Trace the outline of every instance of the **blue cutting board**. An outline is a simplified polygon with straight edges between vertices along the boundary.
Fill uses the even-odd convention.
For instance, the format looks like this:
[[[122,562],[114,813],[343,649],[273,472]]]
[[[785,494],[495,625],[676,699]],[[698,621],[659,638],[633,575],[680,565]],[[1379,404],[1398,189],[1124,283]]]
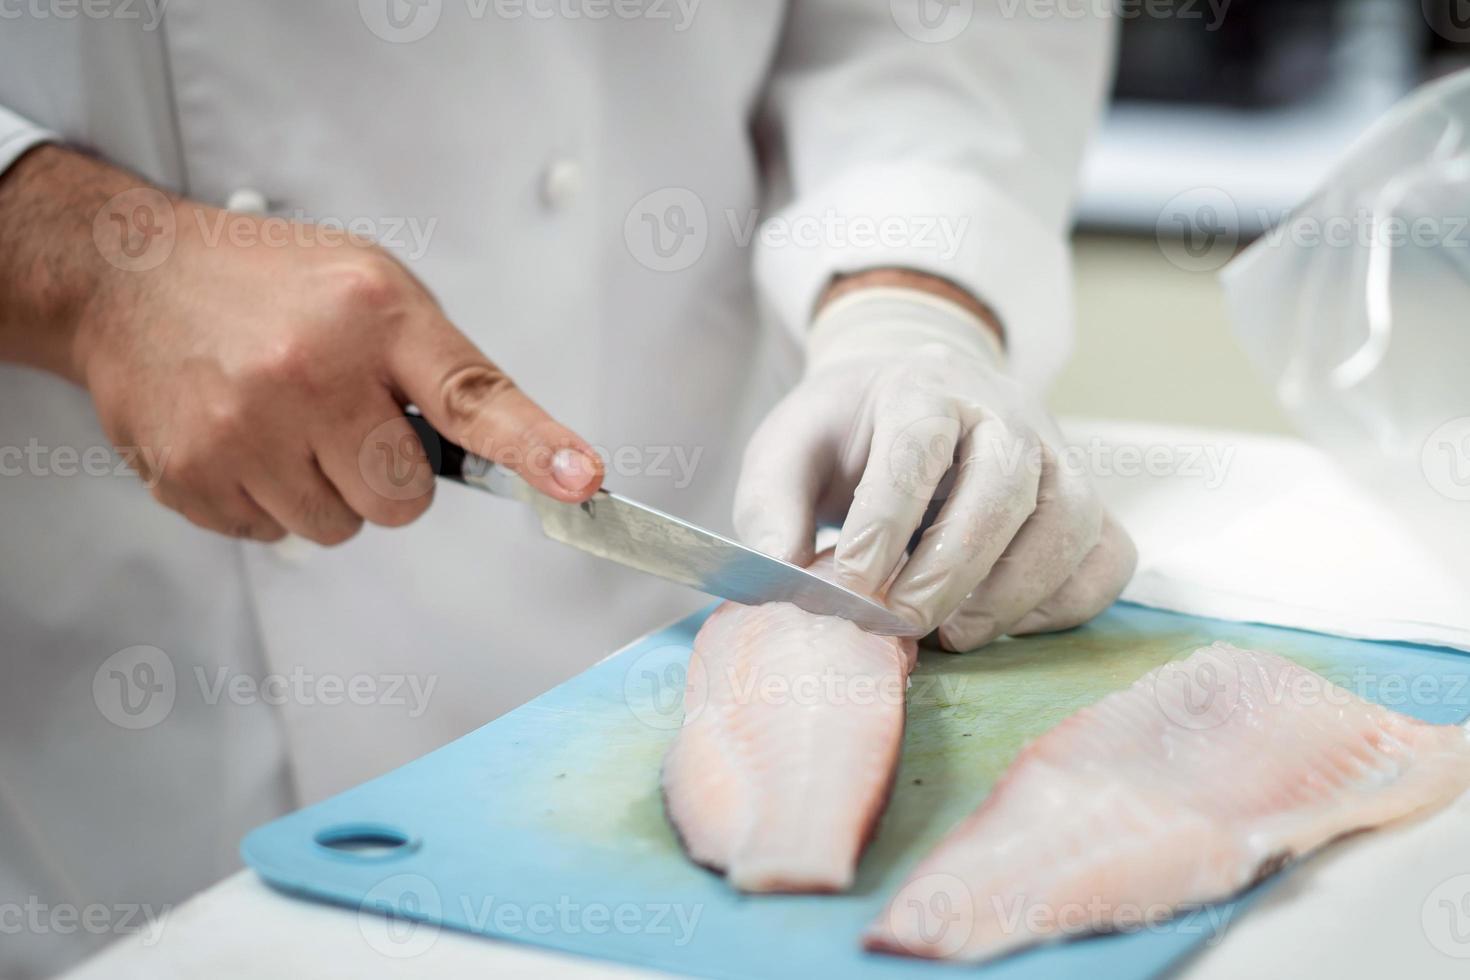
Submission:
[[[834,897],[742,896],[685,859],[662,814],[658,773],[660,759],[679,722],[684,669],[694,634],[707,611],[658,632],[502,718],[400,769],[253,831],[242,844],[243,857],[270,884],[293,893],[393,916],[408,953],[420,921],[673,972],[728,978],[955,976],[954,967],[862,953],[858,937],[918,858],[979,801],[1023,744],[1075,710],[1214,639],[1278,652],[1324,674],[1359,694],[1429,722],[1460,722],[1470,715],[1470,656],[1424,646],[1356,641],[1285,629],[1195,618],[1119,604],[1091,625],[1066,633],[1003,642],[966,657],[925,652],[913,677],[903,757],[892,800],[851,893]],[[1080,976],[1140,978],[1158,975],[1209,941],[1261,891],[1202,909],[1150,929],[1038,948],[968,971],[991,980],[1033,980]],[[384,847],[341,850],[343,840]]]

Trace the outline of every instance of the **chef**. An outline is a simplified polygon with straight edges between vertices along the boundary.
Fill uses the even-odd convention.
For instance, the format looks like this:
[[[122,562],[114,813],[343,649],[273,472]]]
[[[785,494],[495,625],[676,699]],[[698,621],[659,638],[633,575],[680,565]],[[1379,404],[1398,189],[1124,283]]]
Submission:
[[[0,694],[0,911],[28,907],[0,951],[5,975],[45,974],[129,927],[236,867],[235,844],[248,827],[412,759],[506,711],[705,599],[546,541],[524,508],[434,482],[400,412],[413,404],[446,435],[517,470],[542,494],[580,502],[603,484],[796,562],[810,560],[818,527],[833,526],[842,581],[887,597],[946,650],[971,651],[1003,635],[1066,628],[1100,612],[1127,580],[1134,554],[1038,403],[1069,348],[1068,212],[1078,159],[1101,102],[1111,54],[1106,4],[1041,5],[903,0],[626,0],[370,0],[306,3],[283,0],[41,0],[0,6],[0,506],[4,682]],[[66,909],[97,910],[88,928],[64,928]]]

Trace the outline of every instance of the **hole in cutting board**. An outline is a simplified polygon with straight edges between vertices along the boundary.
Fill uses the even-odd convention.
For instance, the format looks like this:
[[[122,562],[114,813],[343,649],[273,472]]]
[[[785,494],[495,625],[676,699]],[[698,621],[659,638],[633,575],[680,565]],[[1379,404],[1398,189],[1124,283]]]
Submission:
[[[364,860],[381,860],[395,857],[408,853],[417,848],[418,841],[398,829],[383,825],[367,824],[354,824],[328,828],[317,833],[314,839],[319,846],[341,856]]]

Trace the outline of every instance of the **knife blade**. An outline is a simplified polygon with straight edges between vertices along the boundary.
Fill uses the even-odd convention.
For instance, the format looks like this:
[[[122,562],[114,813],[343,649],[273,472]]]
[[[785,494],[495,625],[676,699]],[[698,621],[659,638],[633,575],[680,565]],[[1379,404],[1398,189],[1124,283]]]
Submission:
[[[841,586],[803,568],[762,553],[726,537],[604,488],[579,505],[557,501],[536,491],[512,470],[469,452],[440,435],[422,416],[407,414],[435,474],[532,507],[546,536],[594,555],[722,598],[746,604],[785,601],[814,614],[840,616],[875,634],[912,637],[923,632],[909,620],[871,598]]]

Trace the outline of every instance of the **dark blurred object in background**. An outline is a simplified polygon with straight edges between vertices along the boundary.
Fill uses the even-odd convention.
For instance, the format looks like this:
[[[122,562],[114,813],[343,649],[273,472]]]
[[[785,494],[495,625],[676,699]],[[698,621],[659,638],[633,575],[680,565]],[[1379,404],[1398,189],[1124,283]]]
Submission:
[[[1332,22],[1337,0],[1233,0],[1213,8],[1203,0],[1198,0],[1192,12],[1180,3],[1178,15],[1169,17],[1146,16],[1140,4],[1137,16],[1128,16],[1129,7],[1125,0],[1118,73],[1115,89],[1116,98],[1161,101],[1185,101],[1245,107],[1283,104],[1311,94],[1328,80],[1334,32],[1324,28]],[[1196,10],[1200,17],[1186,16]]]
[[[1112,109],[1085,165],[1077,218],[1083,229],[1148,233],[1166,237],[1206,206],[1241,244],[1265,229],[1318,185],[1346,145],[1420,82],[1470,64],[1470,0],[1115,0],[1121,22],[1120,55]]]

